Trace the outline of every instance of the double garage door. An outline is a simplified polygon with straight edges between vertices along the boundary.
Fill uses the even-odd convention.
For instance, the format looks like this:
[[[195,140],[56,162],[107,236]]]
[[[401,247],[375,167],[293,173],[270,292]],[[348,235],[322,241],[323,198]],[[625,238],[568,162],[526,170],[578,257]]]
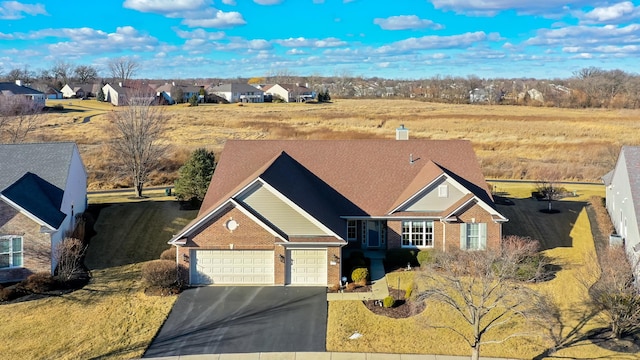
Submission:
[[[274,268],[274,251],[270,250],[192,250],[190,255],[191,261],[191,283],[200,285],[213,284],[233,285],[238,284],[252,284],[263,285],[275,283]],[[325,286],[327,282],[327,251],[323,249],[290,249],[286,254],[285,270],[286,276],[285,283],[292,285],[318,285]]]
[[[192,250],[190,257],[192,259],[191,264],[191,283],[196,284],[274,284],[274,252],[265,250]]]

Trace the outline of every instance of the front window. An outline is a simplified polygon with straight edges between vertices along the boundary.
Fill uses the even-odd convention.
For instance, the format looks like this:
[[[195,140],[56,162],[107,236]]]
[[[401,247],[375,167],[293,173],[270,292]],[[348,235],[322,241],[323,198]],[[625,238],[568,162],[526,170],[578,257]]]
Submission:
[[[422,220],[418,221],[402,221],[402,247],[433,247],[433,221],[427,221]]]
[[[357,236],[357,224],[356,220],[347,220],[347,241],[356,240]]]
[[[23,264],[23,241],[22,237],[18,236],[2,236],[0,239],[0,269],[4,268],[21,267]]]
[[[463,223],[460,230],[461,234],[461,249],[468,250],[484,250],[486,247],[486,223]]]

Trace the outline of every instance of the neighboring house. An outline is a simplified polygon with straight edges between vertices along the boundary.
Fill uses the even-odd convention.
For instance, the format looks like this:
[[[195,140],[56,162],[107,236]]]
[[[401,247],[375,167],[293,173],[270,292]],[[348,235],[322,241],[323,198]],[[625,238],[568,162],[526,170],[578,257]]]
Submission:
[[[122,83],[116,84],[105,84],[102,89],[105,97],[105,102],[109,102],[116,106],[124,106],[130,102],[138,102],[142,101],[147,102],[150,104],[157,100],[154,89],[147,85],[143,84],[139,84],[138,87],[123,87]]]
[[[102,88],[104,95],[104,101],[112,104],[116,106],[124,106],[127,102],[127,98],[125,89],[119,84],[105,84]]]
[[[7,82],[0,82],[0,94],[6,96],[23,96],[33,101],[37,104],[43,107],[45,106],[45,94],[42,92],[26,86],[23,86],[20,80],[16,80],[15,83]]]
[[[96,97],[98,92],[100,88],[100,84],[80,84],[74,85],[70,84],[66,84],[61,90],[63,94],[64,98],[75,98],[86,99],[90,97]]]
[[[275,98],[279,98],[287,102],[303,102],[315,99],[316,95],[312,90],[305,86],[297,84],[276,84],[272,85],[265,85],[264,90],[265,94],[271,95]]]
[[[264,91],[261,90],[251,85],[242,83],[232,83],[228,84],[224,84],[210,88],[208,92],[224,98],[231,103],[241,102],[254,103],[260,103],[264,102]]]
[[[168,242],[177,247],[177,262],[189,268],[190,284],[227,284],[332,285],[340,282],[343,247],[381,250],[401,248],[414,249],[481,249],[500,246],[502,223],[508,220],[497,211],[470,142],[462,140],[280,140],[254,141],[228,140],[225,145],[198,216]],[[408,138],[402,127],[398,132],[397,139]]]
[[[606,206],[617,234],[612,237],[612,241],[617,238],[623,243],[632,264],[636,264],[640,259],[640,146],[623,146],[621,150],[614,170],[603,177],[606,188]]]
[[[201,95],[200,93],[204,86],[192,85],[178,85],[174,83],[166,83],[156,88],[155,87],[156,96],[161,97],[169,104],[173,104],[179,102],[186,103],[195,94],[198,98],[198,102],[204,102],[204,95]],[[180,102],[180,99],[175,99],[175,94],[172,95],[172,92],[175,92],[175,87],[179,87],[183,93],[183,98]]]
[[[21,281],[33,273],[42,272],[54,273],[56,265],[56,248],[68,231],[72,231],[75,225],[75,216],[85,211],[87,204],[87,175],[76,144],[72,143],[36,143],[34,144],[10,144],[0,145],[0,164],[2,164],[2,176],[0,176],[0,282]]]
[[[46,99],[63,99],[63,95],[62,92],[61,92],[56,89],[52,87],[47,87],[45,91],[44,92]]]

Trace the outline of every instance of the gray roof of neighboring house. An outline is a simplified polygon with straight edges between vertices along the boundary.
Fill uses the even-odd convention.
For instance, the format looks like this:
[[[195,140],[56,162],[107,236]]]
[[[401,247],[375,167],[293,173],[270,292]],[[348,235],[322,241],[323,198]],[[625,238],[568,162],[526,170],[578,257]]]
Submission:
[[[0,93],[10,92],[15,95],[24,95],[43,94],[42,92],[32,88],[25,86],[20,86],[14,83],[8,82],[0,82]]]
[[[2,167],[2,176],[0,176],[0,192],[5,196],[56,229],[64,218],[60,219],[61,214],[55,213],[60,209],[63,193],[67,183],[73,154],[76,147],[75,142],[61,143],[4,144],[0,144],[0,163]],[[42,199],[49,199],[48,203]],[[55,207],[56,211],[50,210]]]
[[[2,164],[2,176],[0,176],[0,191],[12,184],[22,177],[26,172],[31,172],[37,175],[56,186],[64,189],[66,185],[74,149],[77,146],[72,142],[64,142],[60,143],[40,143],[18,144],[0,144],[0,164]]]
[[[225,84],[214,87],[209,90],[215,92],[230,92],[234,93],[255,92],[263,92],[263,91],[251,85],[242,83],[232,83],[228,84]]]

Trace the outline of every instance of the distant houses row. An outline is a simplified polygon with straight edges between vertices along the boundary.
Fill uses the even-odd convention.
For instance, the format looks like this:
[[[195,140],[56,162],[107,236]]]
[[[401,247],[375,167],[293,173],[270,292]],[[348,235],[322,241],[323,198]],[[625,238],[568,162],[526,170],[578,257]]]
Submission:
[[[50,87],[45,93],[24,85],[19,81],[14,82],[0,83],[0,92],[4,95],[20,95],[25,96],[44,105],[45,99],[79,98],[83,99],[94,98],[111,103],[116,106],[127,105],[127,100],[133,92],[149,94],[154,94],[156,102],[161,105],[170,105],[186,102],[195,97],[199,103],[210,102],[236,103],[240,102],[251,103],[258,103],[275,101],[290,102],[305,102],[316,98],[316,93],[305,85],[299,84],[283,84],[253,85],[242,83],[234,83],[210,85],[179,85],[174,82],[160,85],[146,84],[142,87],[137,84],[133,88],[120,83],[71,84],[67,84],[59,91]]]

